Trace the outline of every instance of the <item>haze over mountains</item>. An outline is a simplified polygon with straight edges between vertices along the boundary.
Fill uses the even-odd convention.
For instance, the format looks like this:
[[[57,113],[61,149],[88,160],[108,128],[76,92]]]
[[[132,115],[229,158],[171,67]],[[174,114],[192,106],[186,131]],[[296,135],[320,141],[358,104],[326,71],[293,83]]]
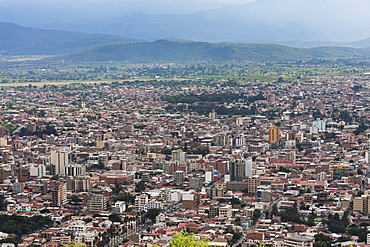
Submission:
[[[0,21],[8,21],[32,27],[108,34],[130,38],[152,40],[169,38],[213,42],[253,42],[286,43],[309,41],[324,41],[347,42],[363,39],[370,37],[370,29],[366,28],[370,20],[368,13],[370,6],[370,1],[366,0],[258,0],[239,6],[222,7],[210,9],[198,5],[206,5],[206,2],[190,3],[186,5],[184,0],[180,1],[168,1],[161,0],[157,1],[136,2],[127,0],[125,1],[80,1],[68,2],[64,1],[23,5],[16,5],[0,6]],[[198,9],[208,9],[192,13],[190,6],[198,6]],[[213,1],[213,5],[209,4],[208,8],[217,7],[217,1]],[[175,11],[174,3],[177,3],[180,7]],[[184,9],[183,14],[179,9]],[[165,8],[166,2],[169,7]]]
[[[200,61],[204,60],[213,61],[228,61],[232,60],[241,61],[265,62],[270,61],[285,61],[309,58],[322,58],[353,57],[366,59],[370,57],[370,39],[350,43],[342,44],[350,47],[339,47],[295,48],[276,44],[238,43],[216,43],[173,40],[158,40],[154,42],[127,39],[117,36],[98,34],[91,34],[67,31],[49,30],[36,29],[23,27],[12,23],[0,23],[0,54],[7,55],[52,55],[71,54],[69,55],[59,56],[55,59],[63,60],[82,61],[94,62],[92,61],[119,61],[142,62],[165,61]]]
[[[342,47],[296,48],[273,44],[261,44],[251,43],[247,44],[227,43],[189,42],[185,42],[165,40],[158,40],[154,42],[142,42],[126,44],[99,47],[89,50],[69,55],[58,57],[58,59],[85,62],[100,61],[98,62],[111,61],[146,62],[165,61],[214,61],[218,62],[229,61],[271,62],[286,62],[301,59],[324,58],[337,58],[342,57],[351,58],[366,59],[370,58],[370,49]]]
[[[99,46],[134,42],[134,40],[126,39],[121,37],[101,34],[91,34],[75,32],[52,30],[44,30],[24,27],[11,23],[0,23],[0,54],[15,55],[50,55],[71,53],[89,49]]]
[[[62,0],[35,0],[34,4],[21,0],[14,1],[0,0],[0,22],[0,33],[0,54],[11,55],[54,55],[69,54],[57,58],[79,61],[132,61],[136,62],[165,60],[174,61],[208,60],[217,61],[233,60],[264,61],[284,61],[288,59],[348,57],[370,58],[370,31],[367,27],[370,17],[367,12],[370,7],[370,0],[245,0],[246,4],[235,6],[243,0],[233,0],[233,6],[227,6],[221,1],[212,1],[200,0],[192,5],[186,0],[145,0],[146,5],[141,7],[132,0],[117,1],[113,0],[80,0],[76,1]],[[174,12],[175,3],[185,7]],[[20,26],[14,23],[24,24],[38,28]],[[136,13],[139,9],[146,10],[147,13]],[[202,10],[191,13],[191,9]]]

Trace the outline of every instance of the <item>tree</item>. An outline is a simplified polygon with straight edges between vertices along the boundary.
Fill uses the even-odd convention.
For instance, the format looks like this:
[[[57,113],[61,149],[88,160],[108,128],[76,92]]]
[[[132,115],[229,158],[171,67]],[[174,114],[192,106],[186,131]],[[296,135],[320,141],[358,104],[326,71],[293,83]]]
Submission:
[[[4,202],[5,198],[3,195],[0,195],[0,211],[3,211],[5,204]]]
[[[253,222],[257,222],[257,221],[260,217],[261,216],[261,212],[260,209],[255,209],[253,213],[252,220],[253,218]]]
[[[140,192],[146,189],[146,187],[145,182],[141,181],[137,184],[136,183],[135,192]]]
[[[363,171],[361,169],[357,169],[357,174],[360,175],[364,175]]]
[[[121,222],[122,220],[120,216],[118,214],[114,213],[110,215],[109,216],[109,220],[113,222]]]
[[[242,236],[243,234],[240,232],[234,232],[232,238],[230,240],[230,244],[231,246],[238,242],[238,241]]]
[[[73,241],[67,245],[62,246],[65,247],[87,247],[87,245],[83,243],[77,243]]]
[[[313,246],[318,247],[330,247],[332,242],[332,241],[331,237],[327,236],[323,235],[325,234],[319,233],[321,234],[317,234],[313,237],[315,237],[315,245]]]
[[[278,215],[278,211],[277,204],[273,204],[272,208],[271,215],[277,216]]]
[[[180,233],[176,233],[169,243],[169,247],[208,247],[208,241],[204,240],[195,240],[195,236],[194,234],[190,234],[186,232],[182,232]]]
[[[115,184],[114,189],[113,187],[112,191],[114,195],[118,195],[122,190],[122,185],[120,184]]]
[[[149,209],[145,215],[144,216],[144,217],[149,219],[154,223],[156,222],[156,218],[159,214],[159,210],[157,209]]]
[[[73,202],[77,204],[79,202],[83,201],[83,199],[77,198],[79,197],[75,194],[73,194],[70,198],[72,202]]]
[[[359,242],[365,242],[367,240],[367,236],[366,232],[361,232],[359,235]]]
[[[125,201],[129,204],[134,204],[135,198],[136,197],[126,192],[120,192],[117,196],[112,199],[112,201],[113,203],[117,201]]]
[[[235,205],[233,204],[240,204],[241,203],[240,200],[236,197],[234,197],[230,200],[231,204]]]

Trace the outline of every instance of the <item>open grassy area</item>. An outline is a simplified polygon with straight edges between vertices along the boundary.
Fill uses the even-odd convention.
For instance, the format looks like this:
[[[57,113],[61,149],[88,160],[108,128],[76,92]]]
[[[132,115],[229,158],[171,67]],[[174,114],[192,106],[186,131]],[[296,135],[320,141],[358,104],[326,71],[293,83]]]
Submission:
[[[0,87],[10,87],[25,86],[29,86],[29,85],[41,87],[45,85],[67,85],[76,83],[77,84],[92,84],[111,83],[115,80],[99,80],[97,81],[53,81],[33,82],[24,82],[4,83],[0,83]]]

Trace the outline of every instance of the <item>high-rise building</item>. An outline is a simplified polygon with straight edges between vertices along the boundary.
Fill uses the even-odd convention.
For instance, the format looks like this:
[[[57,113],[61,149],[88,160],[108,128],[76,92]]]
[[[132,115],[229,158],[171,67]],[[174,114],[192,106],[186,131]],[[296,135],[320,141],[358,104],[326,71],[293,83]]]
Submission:
[[[211,204],[209,208],[209,212],[208,214],[209,218],[213,218],[219,215],[219,206],[217,205]]]
[[[179,170],[177,171],[176,171],[174,176],[175,180],[176,185],[177,184],[181,184],[183,183],[185,178],[185,174],[184,171]]]
[[[229,162],[230,176],[231,181],[242,181],[246,178],[247,174],[247,161],[244,159],[234,159]]]
[[[106,199],[103,194],[92,194],[88,203],[88,207],[89,211],[102,211],[106,210],[107,206],[107,202]]]
[[[253,175],[252,164],[253,164],[252,159],[253,158],[248,158],[246,161],[246,176],[249,177]]]
[[[90,180],[91,180],[89,176],[78,176],[73,179],[74,184],[73,188],[74,192],[89,191],[91,188]]]
[[[277,127],[275,126],[271,126],[269,129],[269,142],[271,143],[273,142],[278,143],[279,139],[279,131]]]
[[[67,187],[65,183],[61,183],[63,184],[56,184],[54,188],[51,193],[52,197],[52,206],[56,207],[60,207],[61,206],[67,202],[66,191],[67,193]]]
[[[257,191],[257,187],[260,185],[260,181],[259,176],[251,176],[253,177],[248,177],[248,192],[250,193],[255,192]]]
[[[370,195],[368,194],[364,195],[360,196],[362,197],[355,197],[353,200],[353,211],[358,211],[362,213],[369,214],[370,212]]]
[[[141,194],[135,198],[135,206],[139,211],[146,210],[147,208],[147,204],[148,206],[149,199],[147,194],[141,193],[143,194]]]
[[[320,131],[325,131],[326,129],[326,122],[322,120],[316,120],[318,121],[313,121],[312,126],[315,127]]]
[[[18,179],[19,182],[25,182],[30,180],[30,167],[27,165],[18,165],[14,170],[14,174]]]
[[[230,143],[230,135],[225,133],[222,133],[216,136],[216,145],[219,146],[228,146]]]
[[[208,183],[213,182],[214,178],[214,172],[212,171],[206,171],[205,174],[205,182]]]
[[[53,171],[53,175],[65,175],[66,173],[66,168],[70,162],[70,158],[71,154],[69,150],[70,149],[58,149],[56,150],[51,150],[50,162],[53,168],[52,171]]]
[[[69,176],[81,176],[85,175],[86,171],[86,166],[82,165],[74,164],[70,164],[66,166],[65,167],[65,174]]]
[[[31,164],[30,167],[30,176],[32,177],[36,177],[40,178],[46,175],[46,166],[43,164]]]
[[[172,153],[172,161],[179,161],[181,162],[186,161],[186,153],[181,150],[173,150]]]

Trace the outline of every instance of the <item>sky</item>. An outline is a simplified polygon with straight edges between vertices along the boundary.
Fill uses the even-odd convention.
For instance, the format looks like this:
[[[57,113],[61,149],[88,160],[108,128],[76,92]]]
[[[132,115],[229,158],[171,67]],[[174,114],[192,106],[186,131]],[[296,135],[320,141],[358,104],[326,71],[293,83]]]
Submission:
[[[243,32],[244,37],[235,37],[232,41],[244,41],[259,36],[256,34],[264,32],[263,38],[256,38],[257,41],[269,39],[270,33],[275,33],[279,40],[285,40],[284,33],[289,33],[291,41],[296,33],[296,40],[300,40],[303,36],[307,40],[341,41],[353,41],[370,37],[370,32],[367,26],[370,21],[368,13],[370,6],[370,0],[0,0],[0,22],[10,22],[27,27],[88,32],[97,32],[123,36],[130,38],[143,38],[140,32],[158,32],[158,36],[153,34],[153,38],[162,38],[158,31],[166,32],[163,37],[174,37],[174,31],[187,29],[195,34],[202,34],[206,31],[213,33],[209,35],[218,36],[223,33],[226,37]],[[189,39],[188,36],[178,38]],[[200,40],[214,40],[209,38]],[[225,28],[222,32],[221,27]]]
[[[223,0],[200,0],[196,1],[192,0],[147,0],[144,2],[205,2],[218,3],[229,4],[229,3],[236,4],[242,4],[247,3],[252,1],[254,0],[229,0],[231,1]],[[1,5],[2,4],[14,4],[25,3],[50,2],[75,2],[77,1],[67,0],[0,0]],[[138,2],[135,0],[85,0],[80,0],[78,1],[91,2]]]
[[[227,6],[235,6],[242,5],[256,0],[0,0],[0,21],[13,22],[22,25],[36,27],[41,23],[53,21],[57,22],[68,21],[74,21],[92,18],[113,18],[135,13],[156,14],[188,14],[200,11],[215,9]]]
[[[72,5],[78,3],[90,3],[94,4],[98,3],[102,3],[106,5],[114,4],[115,5],[120,5],[129,3],[130,4],[136,4],[140,3],[144,4],[151,3],[155,3],[159,5],[165,4],[174,5],[179,4],[180,6],[185,5],[189,5],[189,4],[197,6],[209,6],[210,9],[215,6],[219,7],[240,5],[255,1],[256,0],[195,0],[0,0],[0,6],[17,6],[27,4],[25,5],[34,4],[62,4],[67,3]]]

